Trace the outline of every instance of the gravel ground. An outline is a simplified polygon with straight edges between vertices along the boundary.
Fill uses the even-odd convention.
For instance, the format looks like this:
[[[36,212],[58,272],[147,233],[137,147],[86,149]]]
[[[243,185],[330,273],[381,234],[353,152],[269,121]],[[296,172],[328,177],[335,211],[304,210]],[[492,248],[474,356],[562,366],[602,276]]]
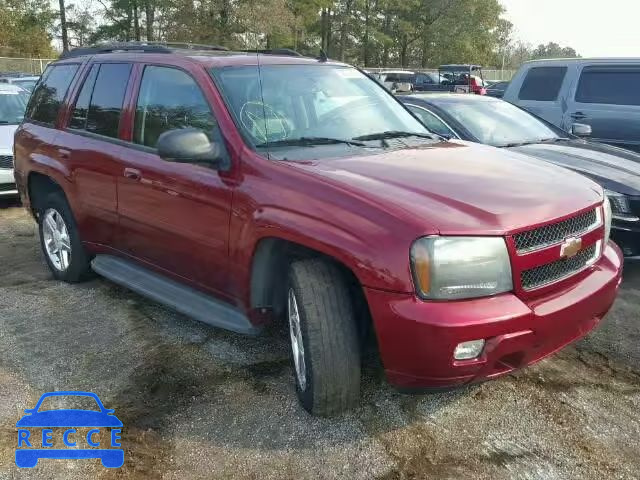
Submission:
[[[213,329],[174,313],[100,278],[76,286],[53,281],[39,251],[34,223],[21,208],[11,207],[0,210],[0,478],[243,478],[454,479],[627,479],[640,478],[640,265],[627,265],[620,297],[600,328],[580,343],[535,366],[499,380],[445,394],[406,396],[388,387],[378,366],[368,365],[365,372],[362,407],[336,419],[310,418],[296,403],[287,351],[286,331],[275,327],[260,338],[249,338]],[[98,460],[41,460],[34,470],[17,470],[13,457],[17,439],[15,425],[24,408],[32,408],[42,393],[54,390],[86,390],[95,392],[123,422],[122,442],[126,462],[122,469],[104,469]]]

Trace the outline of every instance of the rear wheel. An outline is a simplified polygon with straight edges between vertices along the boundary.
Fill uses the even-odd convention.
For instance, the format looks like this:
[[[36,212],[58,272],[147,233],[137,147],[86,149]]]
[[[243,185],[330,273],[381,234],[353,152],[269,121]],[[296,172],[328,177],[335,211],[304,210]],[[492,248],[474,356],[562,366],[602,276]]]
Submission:
[[[287,306],[292,357],[298,398],[305,409],[314,415],[327,416],[340,413],[357,405],[360,391],[360,350],[358,333],[348,286],[341,271],[334,265],[321,259],[309,259],[295,262],[290,266]]]
[[[38,203],[38,219],[41,247],[47,263],[55,278],[68,282],[77,282],[83,279],[90,271],[89,259],[82,245],[74,219],[64,196],[58,192],[54,192],[47,195],[45,199]]]

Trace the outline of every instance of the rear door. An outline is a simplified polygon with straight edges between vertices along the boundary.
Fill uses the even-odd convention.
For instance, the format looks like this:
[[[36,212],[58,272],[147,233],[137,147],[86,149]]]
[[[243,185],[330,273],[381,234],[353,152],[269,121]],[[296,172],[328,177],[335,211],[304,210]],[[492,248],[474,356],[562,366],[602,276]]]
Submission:
[[[127,155],[128,150],[125,143],[120,140],[120,121],[123,104],[132,69],[132,63],[95,63],[87,70],[75,102],[70,110],[65,129],[61,132],[57,140],[59,154],[68,166],[75,190],[76,203],[74,211],[84,241],[108,247],[115,247],[115,234],[118,222],[116,178],[122,170],[123,160]]]
[[[517,98],[506,98],[506,99],[543,118],[553,124],[562,128],[563,122],[563,115],[566,105],[561,93],[570,82],[568,72],[569,68],[563,64],[556,66],[542,66],[530,68],[525,74],[517,94]]]
[[[640,65],[591,65],[587,64],[581,68],[579,80],[571,92],[567,111],[564,118],[564,128],[569,129],[573,123],[589,124],[592,128],[592,139],[622,147],[640,151]]]
[[[223,296],[227,290],[229,224],[231,212],[232,189],[224,173],[204,165],[170,162],[162,159],[157,155],[156,144],[159,136],[166,131],[188,127],[201,129],[211,136],[217,137],[218,125],[210,107],[210,101],[196,79],[188,72],[177,67],[153,65],[141,66],[138,94],[132,97],[131,109],[134,115],[126,167],[118,175],[118,207],[120,226],[118,243],[124,251],[142,261],[186,281]]]

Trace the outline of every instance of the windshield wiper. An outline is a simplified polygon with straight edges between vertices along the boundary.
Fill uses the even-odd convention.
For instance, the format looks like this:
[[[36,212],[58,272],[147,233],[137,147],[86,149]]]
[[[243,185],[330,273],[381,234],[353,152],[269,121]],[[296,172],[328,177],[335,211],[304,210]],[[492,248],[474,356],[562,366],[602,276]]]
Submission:
[[[307,146],[326,145],[343,144],[362,147],[366,145],[364,143],[351,140],[325,137],[299,137],[301,138],[284,139],[266,142],[261,144],[256,145],[256,147],[281,146]]]
[[[396,138],[415,137],[425,138],[433,140],[437,140],[437,136],[433,134],[426,134],[414,132],[398,131],[386,131],[382,132],[376,133],[354,137],[353,140],[369,141],[370,140],[383,140]]]
[[[563,140],[567,140],[566,138],[556,137],[546,138],[530,140],[519,142],[515,142],[502,145],[499,145],[499,147],[508,148],[524,146],[541,143],[554,143]]]

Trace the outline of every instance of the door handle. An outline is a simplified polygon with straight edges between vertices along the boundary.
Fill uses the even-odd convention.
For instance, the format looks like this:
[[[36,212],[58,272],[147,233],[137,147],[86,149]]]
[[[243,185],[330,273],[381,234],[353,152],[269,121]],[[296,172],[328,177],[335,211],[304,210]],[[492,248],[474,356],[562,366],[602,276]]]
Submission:
[[[572,114],[571,113],[571,118],[575,120],[582,120],[587,118],[587,114],[586,116],[583,112],[576,112]]]
[[[136,169],[130,168],[125,168],[124,171],[124,177],[133,180],[137,181],[141,180],[142,176],[140,171]]]
[[[58,148],[57,151],[61,158],[66,159],[68,159],[70,155],[70,151],[66,149],[62,148]]]

